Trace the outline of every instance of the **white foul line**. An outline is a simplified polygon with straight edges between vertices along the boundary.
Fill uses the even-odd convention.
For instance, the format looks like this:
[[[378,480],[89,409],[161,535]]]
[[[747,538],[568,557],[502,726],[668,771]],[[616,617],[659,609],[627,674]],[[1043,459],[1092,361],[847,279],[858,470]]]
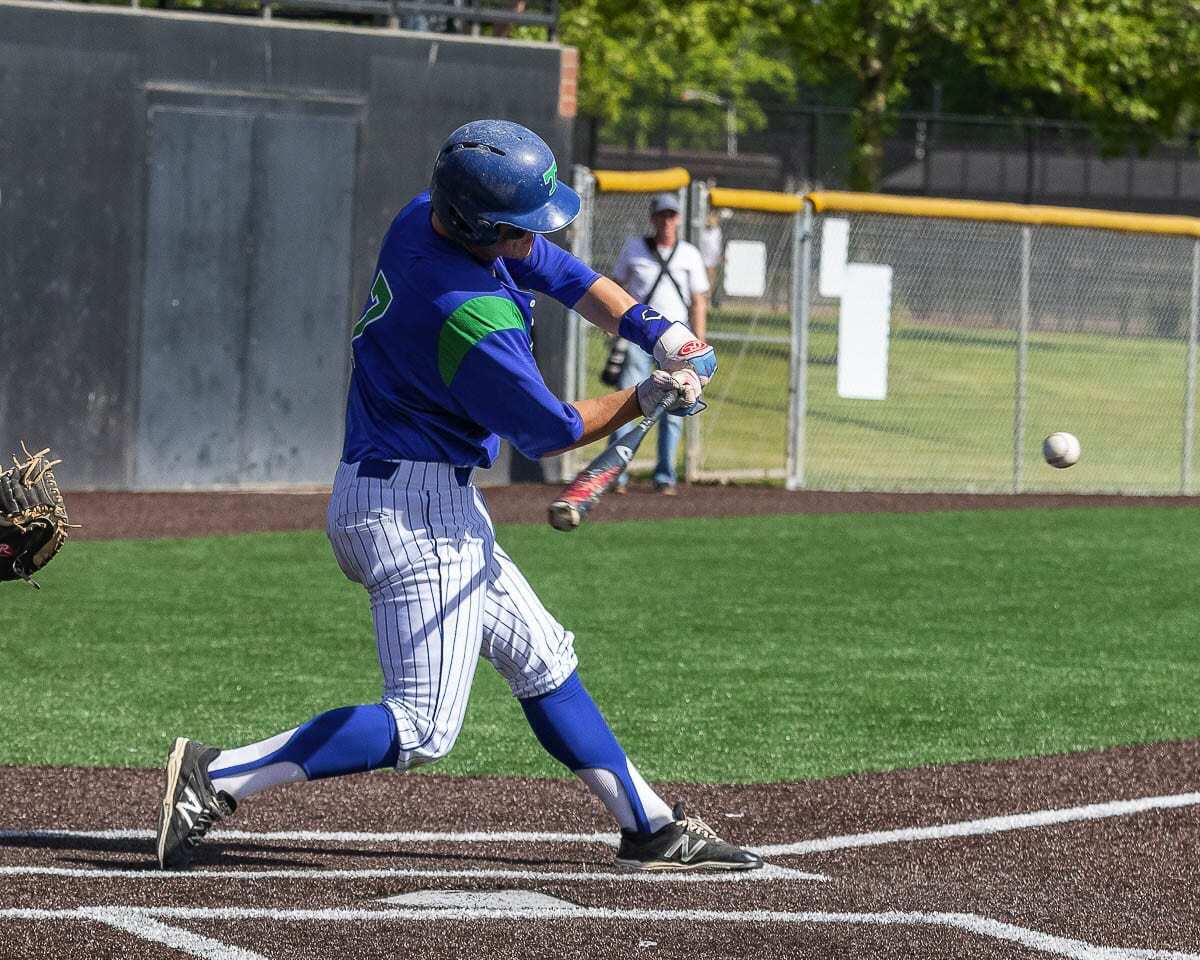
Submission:
[[[829,837],[760,847],[757,852],[766,857],[804,854],[851,848],[986,834],[1136,814],[1152,810],[1178,808],[1200,804],[1200,792],[1119,801],[1001,816],[934,826],[897,829],[877,832]]]
[[[769,864],[760,869],[751,871],[672,872],[632,871],[544,871],[501,869],[389,868],[355,869],[194,869],[187,871],[162,871],[150,869],[74,868],[46,866],[0,866],[0,876],[52,876],[74,878],[135,880],[140,881],[191,880],[345,880],[368,879],[467,879],[471,878],[536,881],[666,883],[701,883],[793,880],[823,882],[831,879],[827,876]]]
[[[208,960],[267,960],[260,954],[246,950],[166,924],[139,910],[121,907],[87,907],[76,910],[80,916],[103,923],[130,934],[140,940],[162,944],[171,949]]]
[[[1131,815],[1157,809],[1181,808],[1200,804],[1200,791],[1102,803],[1000,816],[933,826],[906,828],[805,840],[791,843],[767,845],[756,848],[763,856],[796,855],[842,849],[986,834]],[[266,842],[273,841],[319,843],[377,844],[416,842],[477,843],[501,842],[617,845],[615,837],[607,833],[566,833],[510,831],[486,832],[449,832],[415,831],[398,832],[298,831],[254,832],[239,830],[216,830],[212,835],[217,839]],[[31,831],[0,831],[0,839],[32,840],[57,838],[114,840],[154,838],[153,831],[142,829],[114,829],[90,831],[47,829]]]
[[[109,910],[118,915],[132,933],[136,931],[130,916],[181,921],[223,921],[330,922],[334,923],[523,920],[542,922],[560,919],[586,919],[657,922],[678,921],[694,923],[755,924],[918,926],[955,929],[1076,960],[1200,960],[1200,954],[1105,946],[1051,934],[967,913],[917,912],[883,912],[879,913],[681,910],[622,909],[567,906],[560,908],[489,909],[485,908],[327,909],[316,910],[249,908],[88,908],[57,910],[0,910],[0,919],[96,919],[110,924]],[[198,955],[217,960],[250,960],[255,955],[200,937],[212,952]],[[137,934],[175,930],[163,924],[155,928],[138,925]]]

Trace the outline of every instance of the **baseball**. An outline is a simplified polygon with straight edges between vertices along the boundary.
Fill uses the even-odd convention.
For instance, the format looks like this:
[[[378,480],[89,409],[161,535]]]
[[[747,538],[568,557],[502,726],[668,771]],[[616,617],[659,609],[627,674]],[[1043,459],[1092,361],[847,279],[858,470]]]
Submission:
[[[1081,447],[1080,442],[1076,436],[1068,432],[1059,431],[1048,435],[1043,442],[1043,455],[1048,464],[1057,468],[1066,468],[1072,466],[1079,460],[1081,453]]]

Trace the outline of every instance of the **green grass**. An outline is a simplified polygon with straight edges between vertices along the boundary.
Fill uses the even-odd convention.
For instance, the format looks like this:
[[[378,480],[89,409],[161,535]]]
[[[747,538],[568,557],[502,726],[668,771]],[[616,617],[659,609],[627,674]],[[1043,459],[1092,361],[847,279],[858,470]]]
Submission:
[[[839,515],[593,525],[568,538],[539,526],[503,528],[501,538],[554,612],[576,632],[583,676],[636,762],[653,779],[768,781],[963,760],[1021,756],[1200,735],[1200,662],[1193,576],[1200,561],[1200,514],[1186,509],[1136,508],[908,515]],[[301,533],[174,541],[72,543],[44,574],[42,591],[4,584],[0,763],[157,765],[171,737],[183,733],[228,746],[269,735],[330,707],[376,699],[378,680],[366,596],[342,578],[320,533]],[[485,663],[479,671],[462,739],[437,770],[458,773],[560,775],[535,743],[506,687]]]
[[[897,309],[890,338],[888,398],[882,401],[843,399],[836,392],[837,312],[819,307],[811,320],[807,433],[806,481],[811,487],[831,489],[960,489],[1003,492],[1012,488],[1016,336],[1003,327],[921,324]],[[1029,338],[1023,487],[1029,490],[1179,492],[1181,481],[1186,346],[1180,340],[1034,331]],[[786,464],[789,348],[779,344],[718,342],[720,372],[705,395],[712,407],[700,418],[704,471],[782,470]],[[750,312],[726,309],[713,311],[709,329],[730,334],[788,335],[787,312]],[[1057,430],[1070,430],[1081,438],[1085,456],[1072,471],[1056,471],[1042,464],[1041,438]],[[602,364],[602,337],[595,336],[588,358],[593,370]]]

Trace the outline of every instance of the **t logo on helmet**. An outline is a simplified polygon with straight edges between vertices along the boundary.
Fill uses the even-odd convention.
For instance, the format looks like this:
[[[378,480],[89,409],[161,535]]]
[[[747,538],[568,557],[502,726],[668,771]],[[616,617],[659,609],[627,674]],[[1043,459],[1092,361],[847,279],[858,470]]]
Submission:
[[[542,180],[545,185],[549,188],[549,195],[553,195],[557,187],[557,164],[554,160],[548,169],[543,173]]]

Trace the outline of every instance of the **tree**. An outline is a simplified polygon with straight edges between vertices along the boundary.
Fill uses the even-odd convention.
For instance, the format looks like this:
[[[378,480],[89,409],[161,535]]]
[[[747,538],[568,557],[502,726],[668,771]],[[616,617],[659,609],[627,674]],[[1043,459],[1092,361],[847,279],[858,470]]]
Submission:
[[[991,80],[1013,91],[1056,96],[1077,116],[1106,125],[1113,136],[1126,136],[1137,127],[1146,138],[1169,133],[1200,99],[1200,14],[1192,0],[799,0],[781,10],[765,0],[756,0],[756,13],[775,20],[778,39],[816,82],[832,82],[840,75],[853,85],[853,146],[849,182],[856,189],[877,189],[881,178],[883,142],[889,119],[908,92],[907,81],[931,35],[961,50],[967,61],[983,68]]]
[[[941,30],[957,40],[973,61],[983,66],[997,81],[1013,90],[1040,91],[1065,99],[1076,117],[1098,124],[1118,140],[1139,134],[1145,140],[1172,134],[1200,101],[1200,11],[1191,0],[1023,0],[1015,6],[996,0],[971,0],[965,8],[943,10]]]
[[[812,83],[834,83],[844,79],[853,86],[852,136],[854,144],[850,159],[849,185],[855,189],[876,189],[881,179],[883,142],[890,113],[907,92],[906,77],[914,62],[916,48],[930,28],[930,7],[943,0],[799,0],[780,9],[763,1],[757,12],[776,21],[776,41],[789,51],[801,77]]]
[[[701,89],[732,100],[738,107],[740,122],[753,123],[762,116],[753,92],[764,88],[785,92],[793,88],[794,74],[789,62],[776,56],[772,46],[773,24],[744,13],[731,15],[727,5],[716,0],[566,0],[560,5],[560,41],[578,47],[580,59],[579,105],[582,112],[611,125],[621,122],[639,132],[644,140],[665,99],[677,100],[686,88]],[[706,120],[717,130],[719,121],[711,113]],[[692,123],[705,123],[698,115]]]

